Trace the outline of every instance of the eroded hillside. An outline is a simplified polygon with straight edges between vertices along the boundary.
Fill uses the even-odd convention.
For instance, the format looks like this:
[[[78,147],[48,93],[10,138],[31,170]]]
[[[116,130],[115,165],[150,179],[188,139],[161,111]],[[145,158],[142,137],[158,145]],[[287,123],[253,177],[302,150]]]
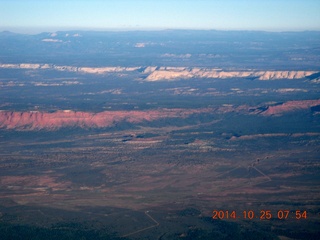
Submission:
[[[43,129],[48,130],[54,130],[65,127],[94,128],[102,128],[115,126],[118,123],[124,122],[133,123],[150,122],[161,119],[177,118],[184,119],[194,114],[201,114],[205,113],[214,114],[220,114],[234,112],[245,114],[258,114],[264,116],[279,116],[288,112],[296,111],[306,109],[320,105],[320,100],[289,101],[278,105],[252,106],[244,105],[236,106],[230,105],[213,108],[191,109],[162,109],[143,111],[106,111],[97,113],[66,110],[51,112],[30,111],[26,112],[0,111],[0,128],[6,129],[25,130],[39,130]]]
[[[77,72],[91,74],[102,74],[115,73],[134,72],[141,73],[144,79],[148,81],[175,80],[179,79],[202,78],[213,78],[217,79],[238,78],[256,78],[260,80],[292,79],[301,79],[320,72],[318,71],[291,71],[285,70],[281,71],[265,70],[241,70],[237,71],[233,70],[225,70],[213,68],[183,67],[164,67],[150,66],[146,67],[142,66],[132,67],[112,66],[102,67],[83,67],[65,66],[61,66],[50,64],[32,64],[23,63],[19,64],[0,64],[0,68],[9,69],[50,69],[60,71]]]

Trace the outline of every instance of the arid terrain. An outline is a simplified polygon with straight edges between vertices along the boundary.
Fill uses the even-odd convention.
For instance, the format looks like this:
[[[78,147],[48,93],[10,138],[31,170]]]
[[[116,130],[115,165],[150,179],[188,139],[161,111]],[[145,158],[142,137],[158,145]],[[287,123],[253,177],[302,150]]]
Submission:
[[[319,236],[320,202],[319,148],[320,140],[319,50],[318,33],[265,33],[164,31],[161,35],[155,32],[109,33],[72,31],[31,35],[22,35],[5,32],[0,35],[0,234],[5,239],[229,239],[315,239]],[[242,36],[235,42],[235,36]]]

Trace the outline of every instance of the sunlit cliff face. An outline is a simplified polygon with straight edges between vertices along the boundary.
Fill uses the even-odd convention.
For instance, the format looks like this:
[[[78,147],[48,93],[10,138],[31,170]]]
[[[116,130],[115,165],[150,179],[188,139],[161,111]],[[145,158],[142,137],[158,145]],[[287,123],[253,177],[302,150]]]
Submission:
[[[145,121],[152,121],[164,118],[184,118],[195,113],[207,112],[208,109],[193,110],[175,109],[161,109],[163,110],[140,111],[107,111],[98,113],[84,112],[77,112],[69,110],[57,111],[52,113],[35,111],[27,112],[20,112],[0,111],[0,128],[10,129],[31,130],[38,130],[42,129],[53,130],[65,127],[95,128],[111,127],[120,122],[139,123]]]
[[[0,64],[0,68],[23,69],[53,69],[59,71],[63,71],[76,72],[90,74],[106,74],[110,73],[133,72],[141,72],[146,76],[145,80],[150,81],[172,80],[179,79],[202,78],[215,78],[219,79],[234,78],[245,78],[249,77],[256,78],[260,80],[292,79],[299,79],[307,77],[318,72],[316,71],[261,71],[257,70],[243,71],[231,71],[212,68],[197,68],[175,67],[158,67],[154,66],[144,67],[123,67],[119,66],[115,67],[83,67],[63,66],[44,64],[28,64],[23,63],[19,64]]]
[[[260,108],[245,105],[237,106],[223,106],[216,108],[186,109],[162,109],[143,111],[106,111],[97,113],[87,112],[78,112],[70,110],[65,110],[53,112],[42,112],[36,111],[22,112],[0,111],[0,128],[6,129],[27,130],[39,130],[43,129],[48,130],[54,130],[65,127],[94,128],[100,128],[111,127],[120,122],[136,123],[140,123],[145,121],[150,122],[160,119],[171,118],[186,118],[193,114],[210,113],[214,113],[219,114],[229,112],[237,112],[245,114],[258,114],[264,116],[278,116],[286,113],[292,111],[307,109],[313,106],[320,105],[320,100],[305,100],[303,101],[289,101],[279,105],[271,106],[266,106],[265,110],[261,110]]]
[[[220,79],[233,78],[241,78],[252,77],[257,78],[260,80],[264,80],[287,79],[299,79],[304,78],[313,74],[317,72],[311,71],[225,71],[210,69],[192,69],[190,70],[186,69],[182,70],[178,69],[166,69],[162,70],[155,70],[145,79],[149,81],[168,80],[172,80],[180,78],[216,78]]]

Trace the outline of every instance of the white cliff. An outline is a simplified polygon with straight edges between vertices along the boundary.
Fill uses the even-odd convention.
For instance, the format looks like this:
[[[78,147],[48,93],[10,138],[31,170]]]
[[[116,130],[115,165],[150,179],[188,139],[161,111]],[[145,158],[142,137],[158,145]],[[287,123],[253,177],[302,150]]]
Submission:
[[[264,71],[258,70],[246,70],[232,71],[213,68],[206,68],[196,67],[192,68],[186,67],[161,67],[153,66],[143,67],[139,66],[135,67],[123,67],[119,66],[105,67],[86,67],[64,66],[44,64],[39,64],[22,63],[18,64],[0,64],[0,68],[17,69],[52,69],[60,71],[77,72],[91,74],[102,74],[126,72],[140,72],[147,75],[145,79],[147,81],[175,80],[179,79],[202,78],[215,78],[219,79],[236,78],[245,78],[249,77],[256,78],[260,80],[294,79],[302,79],[320,71],[289,71],[285,70],[281,71],[276,71],[268,70]]]

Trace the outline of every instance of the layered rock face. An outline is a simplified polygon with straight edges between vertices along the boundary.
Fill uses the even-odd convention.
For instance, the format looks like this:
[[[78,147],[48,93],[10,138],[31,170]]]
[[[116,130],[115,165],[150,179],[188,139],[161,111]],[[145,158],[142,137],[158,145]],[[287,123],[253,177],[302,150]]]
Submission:
[[[84,112],[77,112],[69,110],[57,111],[52,113],[32,111],[30,112],[20,112],[0,111],[0,128],[8,129],[27,130],[39,130],[43,129],[50,130],[55,130],[64,127],[96,128],[110,127],[115,125],[117,123],[122,122],[137,123],[145,121],[152,121],[164,118],[184,118],[195,113],[207,112],[208,109],[191,110],[185,109],[164,109],[160,110],[140,111],[107,111],[98,113]]]
[[[320,105],[320,100],[305,100],[303,101],[289,101],[284,103],[280,105],[273,106],[269,106],[267,110],[262,113],[262,115],[268,116],[273,115],[282,115],[283,113],[293,111],[306,109],[311,108],[311,107]]]
[[[217,78],[221,79],[232,78],[246,78],[250,77],[257,78],[260,80],[264,80],[287,79],[299,79],[304,78],[313,74],[317,72],[313,71],[226,71],[211,69],[205,69],[194,68],[190,69],[183,69],[185,70],[177,69],[173,69],[155,70],[145,79],[149,81],[170,80],[178,79],[199,78]]]
[[[123,67],[119,66],[113,67],[85,67],[63,66],[44,64],[32,64],[22,63],[20,64],[0,64],[0,68],[21,69],[53,69],[59,71],[65,71],[92,74],[106,74],[110,73],[133,72],[138,72],[148,76],[144,79],[147,81],[151,81],[174,80],[179,79],[202,78],[215,78],[219,79],[236,78],[246,78],[250,77],[259,79],[260,80],[293,79],[300,79],[319,72],[320,71],[261,71],[257,70],[243,71],[230,71],[212,68],[197,68],[175,67],[158,67],[154,66],[144,67],[139,66],[137,67]]]
[[[215,108],[187,109],[162,109],[143,111],[106,111],[97,113],[66,110],[52,112],[40,112],[36,111],[22,112],[0,111],[0,129],[29,130],[56,130],[65,127],[94,128],[114,127],[117,123],[124,122],[132,123],[151,122],[159,119],[172,118],[187,118],[193,114],[212,113],[223,114],[229,112],[237,112],[245,114],[258,114],[264,116],[279,116],[288,112],[306,109],[320,105],[320,99],[316,100],[290,101],[279,105],[271,106],[267,106],[265,111],[258,107],[252,107],[245,105],[237,106],[223,106]]]

